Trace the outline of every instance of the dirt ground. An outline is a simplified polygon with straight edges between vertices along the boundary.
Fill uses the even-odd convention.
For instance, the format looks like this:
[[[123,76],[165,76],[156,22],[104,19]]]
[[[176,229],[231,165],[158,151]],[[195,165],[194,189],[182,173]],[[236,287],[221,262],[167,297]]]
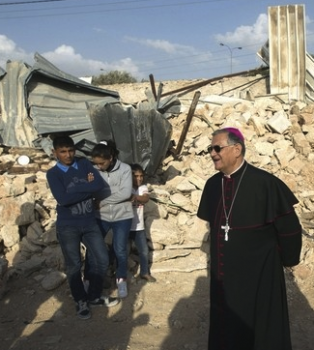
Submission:
[[[207,346],[207,335],[209,323],[209,282],[206,269],[189,273],[161,273],[155,274],[158,282],[149,284],[135,279],[129,282],[129,296],[113,308],[97,307],[92,309],[92,318],[88,320],[80,320],[75,316],[74,303],[71,298],[67,282],[51,293],[43,290],[38,279],[38,274],[34,274],[28,277],[15,276],[9,280],[9,291],[0,302],[0,333],[2,350],[144,350],[205,350]],[[314,350],[314,313],[313,309],[314,303],[313,289],[301,292],[294,282],[292,275],[288,273],[287,278],[292,338],[295,350]],[[110,290],[111,295],[116,295],[117,290]]]
[[[27,277],[17,275],[10,278],[7,285],[8,291],[0,302],[0,350],[145,350],[207,350],[207,338],[209,323],[209,282],[207,269],[188,273],[173,272],[169,273],[156,273],[157,282],[149,284],[133,279],[129,280],[129,296],[113,308],[98,307],[92,309],[92,318],[88,320],[80,320],[75,315],[75,308],[66,282],[56,289],[49,292],[42,289],[39,276],[46,272],[42,270]],[[288,297],[290,313],[293,350],[314,350],[314,289],[305,286],[302,290],[297,286],[291,273],[287,272]],[[126,90],[131,88],[126,86],[122,93],[125,100],[138,101],[144,97],[144,88],[139,86],[138,91],[132,90],[133,95]],[[108,292],[115,296],[117,291],[114,289]],[[179,86],[173,84],[172,89]]]
[[[44,291],[36,280],[36,275],[27,278],[15,277],[9,283],[9,291],[0,303],[1,307],[0,325],[1,329],[1,350],[13,349],[20,350],[104,350],[179,349],[206,349],[208,322],[208,283],[206,271],[198,271],[186,274],[178,273],[156,274],[157,283],[147,283],[135,280],[129,282],[129,296],[113,308],[98,307],[92,308],[92,318],[88,320],[80,320],[75,316],[74,303],[71,299],[67,282],[52,292]],[[117,291],[112,289],[111,295],[115,295]]]

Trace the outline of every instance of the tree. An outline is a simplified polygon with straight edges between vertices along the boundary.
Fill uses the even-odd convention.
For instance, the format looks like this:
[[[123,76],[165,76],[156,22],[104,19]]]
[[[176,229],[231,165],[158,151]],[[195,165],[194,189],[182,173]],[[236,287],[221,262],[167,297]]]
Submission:
[[[94,85],[109,85],[116,84],[129,83],[133,83],[137,82],[136,78],[132,77],[130,73],[124,71],[120,71],[114,70],[116,71],[111,71],[105,74],[102,74],[98,76],[93,76],[92,83]]]

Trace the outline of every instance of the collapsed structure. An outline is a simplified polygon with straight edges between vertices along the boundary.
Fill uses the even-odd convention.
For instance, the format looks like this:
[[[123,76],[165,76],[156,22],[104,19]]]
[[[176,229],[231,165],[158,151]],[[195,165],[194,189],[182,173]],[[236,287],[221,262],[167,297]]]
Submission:
[[[35,57],[36,64],[32,67],[22,62],[7,62],[6,72],[2,69],[0,73],[1,126],[0,133],[1,143],[7,146],[30,147],[42,148],[50,155],[52,147],[52,139],[56,134],[65,133],[70,134],[81,150],[88,153],[88,144],[94,144],[104,139],[114,139],[120,151],[121,159],[130,163],[135,162],[141,163],[149,173],[155,172],[166,152],[171,137],[171,126],[157,109],[136,108],[121,103],[117,92],[96,87],[61,71],[36,52]]]
[[[0,214],[2,225],[0,229],[0,238],[6,253],[20,253],[15,260],[18,271],[32,273],[44,265],[57,269],[62,269],[59,259],[61,253],[56,241],[55,228],[55,202],[46,186],[45,171],[54,163],[50,158],[51,140],[55,134],[67,132],[73,137],[79,150],[87,156],[94,143],[110,137],[116,141],[122,161],[141,163],[150,177],[151,201],[146,210],[146,223],[152,255],[153,271],[182,271],[207,268],[208,229],[196,220],[195,213],[205,180],[214,171],[206,150],[210,143],[209,135],[211,131],[225,125],[240,127],[248,142],[248,161],[282,177],[302,201],[298,211],[311,236],[314,207],[311,186],[303,190],[304,179],[310,179],[313,159],[314,131],[312,124],[314,109],[309,104],[313,91],[309,77],[313,76],[311,67],[306,66],[307,73],[296,82],[305,89],[287,88],[278,84],[274,91],[271,84],[274,74],[285,75],[285,69],[270,69],[270,77],[266,68],[200,81],[166,93],[161,89],[154,94],[154,83],[146,93],[147,100],[137,103],[123,103],[118,92],[94,87],[60,71],[36,53],[37,62],[34,68],[20,62],[8,62],[7,71],[1,70],[0,90],[2,154],[0,158],[0,169],[2,173],[0,188]],[[190,99],[192,92],[207,87],[211,94]],[[19,154],[27,154],[32,161],[26,165],[16,165]],[[314,261],[309,266],[303,274],[308,275],[313,271]],[[193,131],[188,132],[188,123],[193,116]],[[300,11],[300,7],[296,5],[286,12],[290,15],[293,10]],[[172,138],[178,141],[179,149],[170,143]],[[307,256],[311,248],[307,247],[302,256]],[[163,162],[162,173],[156,171]],[[276,47],[271,40],[270,51]],[[169,266],[175,257],[176,265]],[[288,84],[295,84],[296,80],[292,79]],[[307,264],[300,264],[300,271]],[[268,61],[264,51],[263,58]]]

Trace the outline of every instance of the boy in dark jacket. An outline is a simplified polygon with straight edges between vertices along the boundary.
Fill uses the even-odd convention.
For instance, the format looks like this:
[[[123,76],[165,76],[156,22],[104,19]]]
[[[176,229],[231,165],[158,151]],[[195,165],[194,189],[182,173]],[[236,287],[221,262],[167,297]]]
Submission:
[[[65,260],[67,277],[73,298],[76,303],[77,316],[82,319],[87,319],[91,317],[89,306],[102,305],[109,307],[117,304],[119,300],[109,297],[101,297],[103,278],[105,276],[108,266],[108,253],[100,230],[96,222],[93,204],[93,193],[102,190],[106,184],[98,173],[86,158],[75,158],[75,148],[73,140],[68,136],[58,136],[53,141],[53,153],[57,160],[56,165],[47,172],[47,179],[52,193],[57,202],[57,237],[61,247]],[[82,242],[90,253],[89,266],[89,278],[90,284],[87,292],[85,291],[81,275],[82,260],[81,257],[81,246]]]

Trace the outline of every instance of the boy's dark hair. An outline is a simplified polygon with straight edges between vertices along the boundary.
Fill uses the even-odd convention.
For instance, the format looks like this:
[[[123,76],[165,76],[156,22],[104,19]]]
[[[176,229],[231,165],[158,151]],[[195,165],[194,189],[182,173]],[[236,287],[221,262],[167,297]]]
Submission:
[[[63,136],[56,136],[53,140],[53,148],[55,149],[63,147],[74,147],[74,142],[72,138],[70,136],[66,135],[61,135]]]
[[[141,171],[144,175],[144,170],[142,166],[139,164],[136,163],[134,164],[129,165],[131,166],[132,172],[139,171]]]
[[[119,150],[116,147],[116,145],[114,141],[110,140],[107,141],[105,140],[99,143],[93,148],[91,152],[91,156],[92,158],[99,157],[105,159],[110,159],[111,157],[116,160],[119,154]]]

